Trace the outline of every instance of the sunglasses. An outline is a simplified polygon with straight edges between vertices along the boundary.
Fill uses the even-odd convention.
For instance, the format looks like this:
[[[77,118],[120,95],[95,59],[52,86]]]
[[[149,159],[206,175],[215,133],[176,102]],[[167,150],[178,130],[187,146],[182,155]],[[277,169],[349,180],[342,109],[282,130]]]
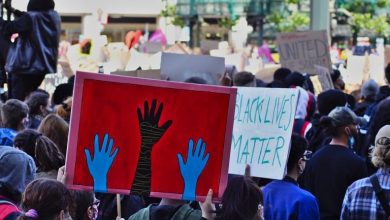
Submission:
[[[302,158],[304,159],[302,160],[309,161],[311,159],[312,155],[312,151],[310,151],[306,150],[304,153]]]

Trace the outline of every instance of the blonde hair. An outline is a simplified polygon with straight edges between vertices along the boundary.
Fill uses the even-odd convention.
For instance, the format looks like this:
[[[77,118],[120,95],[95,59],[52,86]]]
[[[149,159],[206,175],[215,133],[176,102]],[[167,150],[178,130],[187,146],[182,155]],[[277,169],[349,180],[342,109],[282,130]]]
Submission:
[[[390,166],[390,146],[382,145],[377,145],[377,143],[375,147],[373,150],[372,154],[372,158],[371,160],[375,167],[382,168],[389,168]]]

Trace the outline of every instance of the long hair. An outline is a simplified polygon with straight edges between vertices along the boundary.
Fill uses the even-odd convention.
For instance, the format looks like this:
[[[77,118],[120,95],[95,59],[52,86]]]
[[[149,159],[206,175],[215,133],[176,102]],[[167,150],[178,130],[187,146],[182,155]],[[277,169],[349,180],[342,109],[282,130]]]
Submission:
[[[216,219],[221,220],[236,220],[240,219],[245,220],[250,220],[255,219],[258,212],[258,207],[263,203],[263,199],[262,192],[253,180],[247,177],[235,177],[229,181],[226,189],[223,195],[222,200],[222,209],[217,215]]]
[[[21,206],[25,214],[19,217],[18,216],[18,220],[39,220],[54,219],[63,211],[66,213],[68,213],[71,198],[69,190],[62,183],[55,180],[45,179],[37,179],[29,184],[26,189],[23,195],[22,200]],[[38,218],[29,217],[29,214],[32,210],[35,211],[38,216]]]
[[[42,121],[38,129],[39,132],[46,136],[56,144],[60,151],[64,156],[66,156],[68,137],[69,127],[68,123],[58,116],[54,114],[48,114]]]

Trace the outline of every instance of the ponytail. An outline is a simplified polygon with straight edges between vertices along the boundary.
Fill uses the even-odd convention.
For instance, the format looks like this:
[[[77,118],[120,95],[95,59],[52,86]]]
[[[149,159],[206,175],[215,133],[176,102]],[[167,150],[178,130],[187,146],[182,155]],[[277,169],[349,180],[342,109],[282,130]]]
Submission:
[[[47,137],[42,135],[41,135],[37,137],[35,145],[35,157],[37,161],[37,165],[41,172],[47,172],[53,170],[57,170],[62,166],[65,164],[65,159],[63,154],[61,153],[56,144]]]

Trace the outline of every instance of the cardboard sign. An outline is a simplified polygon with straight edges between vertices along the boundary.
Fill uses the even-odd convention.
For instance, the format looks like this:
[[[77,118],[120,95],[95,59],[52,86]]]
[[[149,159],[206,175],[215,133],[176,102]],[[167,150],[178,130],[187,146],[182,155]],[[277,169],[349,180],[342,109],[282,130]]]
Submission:
[[[315,65],[316,71],[318,74],[319,80],[321,84],[321,91],[325,91],[334,88],[330,73],[328,68],[317,65]]]
[[[67,175],[67,185],[72,189],[85,189],[100,192],[121,193],[189,200],[203,200],[207,194],[208,189],[212,188],[215,193],[215,198],[221,198],[226,185],[236,93],[236,89],[232,88],[172,82],[108,75],[77,72],[75,86],[75,93],[70,126],[70,138],[68,148],[66,165]]]
[[[128,76],[133,77],[137,77],[151,79],[162,79],[161,77],[160,70],[137,70],[133,71],[119,71],[111,72],[111,74],[115,75]]]
[[[298,89],[251,88],[239,87],[237,90],[237,99],[235,108],[234,123],[229,168],[229,174],[243,174],[247,163],[251,165],[251,175],[253,176],[274,179],[281,179],[284,177],[290,146],[290,142],[295,115],[298,96]]]
[[[278,34],[277,39],[278,50],[280,55],[280,61],[283,67],[289,68],[293,71],[298,71],[302,73],[315,74],[316,72],[314,65],[318,65],[326,67],[331,71],[331,62],[330,58],[328,40],[327,36],[326,31],[308,31],[306,32],[284,33]]]
[[[213,85],[217,85],[220,77],[224,74],[225,70],[225,63],[224,58],[200,55],[190,55],[180,54],[166,53],[162,53],[161,62],[161,73],[164,78],[168,78],[172,81],[180,81],[182,82],[192,77],[199,77],[205,79],[209,84]]]

